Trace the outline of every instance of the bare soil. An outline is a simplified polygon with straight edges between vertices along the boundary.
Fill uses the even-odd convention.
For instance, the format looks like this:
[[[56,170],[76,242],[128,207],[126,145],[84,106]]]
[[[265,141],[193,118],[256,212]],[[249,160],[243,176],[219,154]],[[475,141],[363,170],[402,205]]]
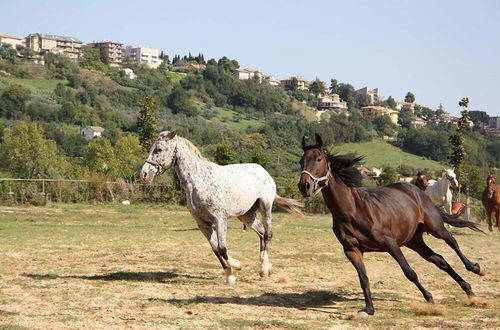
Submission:
[[[312,215],[302,219],[283,213],[274,213],[274,236],[271,253],[273,275],[265,280],[259,278],[258,238],[252,231],[244,232],[239,221],[230,220],[229,252],[245,266],[237,275],[237,284],[232,287],[225,285],[223,271],[204,238],[187,211],[145,206],[54,205],[46,207],[0,207],[0,329],[36,329],[211,328],[313,328],[317,329],[378,328],[448,328],[487,329],[500,328],[499,314],[500,298],[500,236],[498,232],[482,234],[463,229],[451,229],[465,255],[486,267],[488,273],[483,277],[467,272],[457,256],[444,242],[427,235],[426,240],[432,248],[442,255],[472,287],[478,297],[474,302],[470,302],[460,288],[449,276],[408,249],[403,251],[425,287],[433,294],[438,306],[428,308],[416,287],[406,279],[396,262],[388,254],[374,253],[364,255],[376,310],[375,316],[364,318],[353,317],[365,305],[356,272],[344,256],[340,245],[331,231],[331,218],[326,215]]]

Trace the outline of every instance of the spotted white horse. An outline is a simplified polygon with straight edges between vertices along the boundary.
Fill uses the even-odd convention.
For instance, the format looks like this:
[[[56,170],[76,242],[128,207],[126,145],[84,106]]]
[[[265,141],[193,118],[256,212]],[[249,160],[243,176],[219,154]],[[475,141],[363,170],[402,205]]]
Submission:
[[[444,207],[446,212],[450,214],[452,213],[452,198],[453,196],[450,187],[451,185],[458,186],[459,184],[456,178],[456,174],[454,173],[454,169],[444,169],[444,171],[441,179],[437,180],[429,180],[427,188],[425,192],[431,199],[436,206]]]
[[[302,204],[292,199],[283,198],[277,195],[275,182],[266,170],[257,164],[238,164],[221,166],[209,161],[203,157],[198,149],[188,140],[179,136],[174,132],[165,131],[160,133],[156,141],[151,148],[149,155],[141,171],[141,179],[149,184],[154,177],[160,175],[173,166],[187,195],[187,205],[191,214],[195,219],[199,228],[208,240],[214,253],[220,262],[225,272],[227,283],[233,285],[236,280],[233,270],[241,270],[241,265],[239,261],[230,257],[227,252],[226,234],[227,230],[227,218],[236,217],[257,233],[260,239],[260,258],[261,264],[260,275],[265,278],[270,274],[271,266],[269,259],[269,247],[272,236],[272,226],[271,211],[273,202],[291,213],[302,215],[301,208]],[[262,222],[255,217],[258,210],[262,216]]]

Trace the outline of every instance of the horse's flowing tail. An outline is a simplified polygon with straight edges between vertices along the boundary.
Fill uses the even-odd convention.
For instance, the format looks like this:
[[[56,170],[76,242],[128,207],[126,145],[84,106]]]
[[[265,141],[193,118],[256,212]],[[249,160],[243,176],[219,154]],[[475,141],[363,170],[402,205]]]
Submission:
[[[460,212],[454,215],[446,213],[443,209],[439,208],[438,209],[441,216],[444,222],[452,226],[457,227],[468,228],[474,231],[480,232],[484,233],[481,229],[477,227],[477,225],[473,222],[462,219],[460,217],[465,211],[467,207],[463,207],[460,211]]]
[[[304,214],[301,209],[304,207],[304,204],[294,199],[282,197],[276,194],[274,201],[276,205],[282,208],[288,212],[299,216],[304,217]]]

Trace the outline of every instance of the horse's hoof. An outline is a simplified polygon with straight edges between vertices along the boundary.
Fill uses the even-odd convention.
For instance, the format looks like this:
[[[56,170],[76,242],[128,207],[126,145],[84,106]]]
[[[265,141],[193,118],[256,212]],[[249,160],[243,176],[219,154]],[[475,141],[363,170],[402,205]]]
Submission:
[[[485,267],[480,265],[481,264],[477,264],[479,268],[479,270],[478,275],[483,276],[485,276],[486,272],[486,271]]]
[[[236,284],[236,277],[233,275],[228,275],[226,279],[226,283],[231,286]]]
[[[267,271],[265,271],[261,270],[260,273],[260,277],[263,278],[267,278],[269,276],[269,272]]]
[[[228,262],[230,266],[230,267],[236,270],[241,270],[242,268],[240,261],[229,257]]]
[[[363,311],[358,311],[357,316],[355,317],[360,318],[366,318],[370,316],[367,312]]]

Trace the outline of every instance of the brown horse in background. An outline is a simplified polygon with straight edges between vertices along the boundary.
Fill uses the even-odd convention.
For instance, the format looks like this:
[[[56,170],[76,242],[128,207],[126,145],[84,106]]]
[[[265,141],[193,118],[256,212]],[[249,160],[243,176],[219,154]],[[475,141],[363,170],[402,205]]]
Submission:
[[[415,184],[420,190],[425,191],[429,183],[428,184],[428,180],[425,174],[421,173],[418,173],[417,176],[417,180],[416,178]]]
[[[438,209],[426,194],[410,183],[397,183],[382,187],[374,188],[361,187],[361,173],[353,166],[363,158],[343,155],[328,155],[322,148],[321,137],[316,134],[316,144],[307,146],[303,137],[302,143],[303,155],[300,161],[302,171],[299,185],[299,189],[304,197],[309,197],[321,191],[324,199],[333,217],[333,231],[343,247],[345,255],[356,268],[365,299],[365,308],[359,313],[375,314],[371,296],[368,279],[363,261],[363,253],[368,252],[387,252],[398,262],[406,277],[416,285],[428,302],[433,303],[433,297],[419,282],[417,275],[408,263],[399,247],[405,246],[415,251],[422,257],[450,275],[468,296],[474,295],[470,285],[454,271],[444,258],[427,246],[423,239],[423,233],[427,232],[437,238],[443,239],[458,255],[468,271],[484,276],[484,270],[479,264],[473,263],[464,256],[453,236],[444,226],[444,222],[457,227],[466,227],[477,231],[481,231],[474,223],[460,219],[458,215],[453,216]]]
[[[500,228],[500,186],[497,185],[497,178],[495,174],[490,174],[487,178],[486,183],[486,187],[482,195],[482,202],[487,213],[488,217],[488,227],[490,231],[493,231],[491,217],[492,213],[495,213],[496,219],[496,227]]]

